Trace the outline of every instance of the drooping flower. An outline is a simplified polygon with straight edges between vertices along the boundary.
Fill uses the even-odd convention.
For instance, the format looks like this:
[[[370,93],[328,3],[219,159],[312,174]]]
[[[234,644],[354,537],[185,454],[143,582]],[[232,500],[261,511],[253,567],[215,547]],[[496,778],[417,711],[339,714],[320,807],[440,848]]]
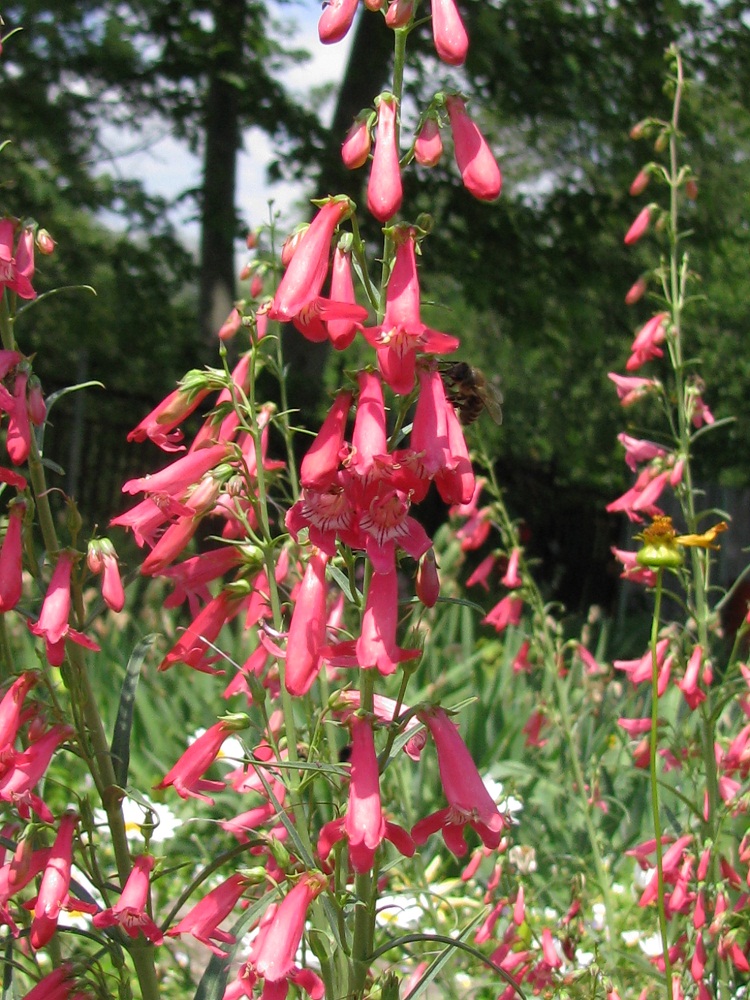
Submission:
[[[635,376],[621,376],[615,373],[608,373],[608,377],[615,385],[621,405],[627,408],[647,394],[659,388],[659,381],[652,379]]]
[[[116,612],[121,611],[125,603],[125,594],[119,570],[119,566],[116,552],[112,543],[109,539],[92,539],[89,543],[87,554],[87,564],[92,573],[98,574],[103,572],[102,593],[103,599],[109,608]]]
[[[55,750],[75,733],[71,726],[55,725],[26,749],[15,756],[12,765],[0,779],[0,800],[12,804],[24,819],[29,819],[29,810],[33,810],[43,822],[53,824],[53,815],[42,799],[32,791],[44,776]]]
[[[449,115],[454,142],[455,157],[464,185],[473,196],[481,200],[492,201],[500,195],[502,184],[502,176],[498,165],[484,137],[477,126],[467,113],[464,101],[457,94],[446,97],[446,105]]]
[[[16,606],[22,595],[23,546],[22,535],[23,522],[26,510],[25,501],[13,502],[9,508],[7,529],[0,551],[0,612],[7,612]]]
[[[333,198],[326,201],[299,240],[289,265],[280,283],[268,314],[270,319],[286,322],[291,321],[302,334],[314,341],[324,341],[329,337],[322,321],[332,318],[350,318],[360,323],[366,319],[367,309],[347,303],[337,303],[320,295],[328,270],[333,235],[337,227],[352,209],[348,198]]]
[[[466,58],[469,43],[466,31],[454,0],[432,0],[432,27],[435,46],[437,53],[441,60],[451,65],[459,66],[463,64]]]
[[[67,899],[71,876],[73,837],[79,818],[75,813],[67,813],[61,818],[56,837],[46,866],[43,873],[38,895],[34,907],[34,915],[30,930],[30,942],[33,948],[37,950],[47,944],[55,932],[60,913]]]
[[[213,800],[203,793],[207,791],[222,791],[226,785],[225,781],[205,779],[203,775],[215,761],[225,740],[234,733],[246,729],[248,722],[247,715],[236,714],[221,719],[195,740],[155,788],[162,789],[172,786],[181,798],[195,797],[213,805]]]
[[[330,293],[332,300],[352,307],[357,307],[351,267],[351,251],[340,245],[334,250],[332,265]],[[331,318],[327,320],[326,327],[328,335],[335,349],[342,350],[349,346],[362,324],[349,316],[344,316],[340,318]]]
[[[115,905],[94,915],[93,920],[94,926],[100,929],[118,926],[131,938],[137,938],[141,933],[156,946],[163,942],[163,934],[146,910],[146,906],[149,894],[149,877],[156,861],[152,855],[140,855],[135,860],[130,874],[124,886],[119,900]]]
[[[68,622],[71,605],[70,587],[73,562],[73,552],[63,550],[59,555],[42,607],[38,622],[29,623],[29,631],[45,640],[47,659],[52,666],[60,666],[64,658],[64,647],[66,638],[94,651],[99,651],[99,645],[70,627]]]
[[[520,622],[523,605],[523,600],[514,594],[510,594],[501,599],[482,621],[483,624],[492,625],[498,632],[502,632],[509,626],[517,626]]]
[[[384,379],[396,394],[408,394],[413,390],[417,352],[444,354],[457,349],[459,342],[457,338],[428,327],[420,319],[420,293],[416,261],[416,231],[411,226],[394,228],[393,235],[396,251],[396,257],[386,291],[386,306],[382,325],[372,328],[362,330],[369,343],[376,349],[379,368]]]
[[[259,978],[265,980],[264,993],[269,999],[286,996],[286,990],[281,987],[287,980],[302,986],[314,1000],[320,1000],[323,994],[323,983],[311,970],[302,970],[295,965],[295,959],[303,933],[307,912],[311,903],[327,886],[327,879],[320,873],[308,872],[292,887],[278,906],[274,908],[271,919],[263,923],[260,931],[253,943],[249,959],[237,978],[243,978],[252,988]],[[277,986],[276,990],[268,991],[268,983]]]
[[[315,549],[311,556],[297,594],[289,630],[286,652],[284,679],[287,690],[294,696],[302,696],[309,690],[318,674],[322,663],[321,652],[326,640],[326,567],[330,557],[320,550]]]
[[[397,140],[397,128],[396,121],[398,106],[398,100],[390,93],[383,93],[376,99],[377,115],[377,130],[371,170],[367,190],[367,200],[368,208],[378,221],[385,223],[394,216],[400,207],[403,195]]]
[[[36,293],[31,284],[34,273],[34,242],[32,230],[28,228],[23,229],[20,233],[14,255],[13,245],[18,221],[4,217],[0,222],[0,294],[5,287],[24,299],[32,299],[36,297]]]
[[[235,873],[213,889],[195,905],[191,909],[176,925],[167,932],[167,936],[175,937],[181,934],[190,934],[197,940],[209,947],[213,953],[224,958],[226,954],[215,942],[231,945],[235,943],[235,936],[218,926],[228,917],[249,885],[248,878],[239,873]]]
[[[442,829],[446,844],[453,853],[461,856],[467,849],[462,830],[467,823],[473,827],[487,847],[495,847],[499,845],[506,822],[489,793],[456,726],[443,709],[436,707],[419,714],[419,718],[427,725],[435,743],[442,786],[449,804],[448,808],[440,811],[418,822],[411,833],[417,844],[424,843],[429,835],[437,829]]]
[[[345,437],[346,425],[353,398],[352,392],[347,391],[338,393],[314,441],[302,461],[300,469],[300,481],[304,487],[315,487],[326,486],[333,482],[340,464]]]
[[[641,329],[636,336],[631,347],[631,355],[626,364],[626,370],[631,371],[636,370],[649,361],[663,356],[663,351],[659,345],[663,343],[666,338],[666,331],[665,322],[668,317],[666,313],[658,313],[649,320]]]
[[[32,671],[25,671],[11,685],[0,702],[0,773],[4,773],[7,768],[4,763],[8,756],[12,757],[13,746],[20,726],[23,704],[27,694],[36,684],[39,678],[38,674]]]
[[[24,996],[23,1000],[67,1000],[75,987],[75,982],[73,976],[72,966],[71,962],[65,962],[39,980],[37,984]]]

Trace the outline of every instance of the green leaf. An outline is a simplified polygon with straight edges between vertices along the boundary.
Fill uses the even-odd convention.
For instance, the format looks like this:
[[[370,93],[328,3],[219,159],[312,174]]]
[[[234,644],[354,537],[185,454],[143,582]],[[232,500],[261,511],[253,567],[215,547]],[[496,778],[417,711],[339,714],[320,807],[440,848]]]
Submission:
[[[157,637],[156,633],[145,637],[136,647],[129,659],[121,691],[110,751],[116,779],[119,785],[124,788],[127,784],[130,756],[130,743],[136,692],[143,663],[149,649]]]

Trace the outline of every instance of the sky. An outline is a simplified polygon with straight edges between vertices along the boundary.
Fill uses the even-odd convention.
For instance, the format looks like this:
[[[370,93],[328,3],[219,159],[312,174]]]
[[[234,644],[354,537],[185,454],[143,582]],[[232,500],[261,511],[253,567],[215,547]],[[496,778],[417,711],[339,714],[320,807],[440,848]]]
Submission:
[[[107,143],[114,157],[105,167],[124,177],[140,179],[149,194],[172,198],[183,191],[200,186],[201,161],[189,152],[185,144],[178,142],[157,122],[150,130],[147,126],[137,134],[120,130],[107,136]],[[293,211],[307,196],[303,185],[280,182],[270,187],[265,176],[266,166],[272,157],[272,143],[260,129],[248,129],[244,135],[244,150],[239,156],[237,204],[240,214],[252,227],[269,219],[269,198],[274,200],[274,208],[291,226],[297,223],[300,212]],[[302,94],[314,87],[342,79],[349,49],[348,39],[331,46],[322,46],[317,35],[317,22],[321,7],[314,2],[307,1],[296,5],[285,4],[283,10],[284,23],[291,26],[290,34],[285,33],[284,41],[287,46],[308,50],[311,60],[286,72],[283,77],[284,85],[294,93]],[[195,211],[192,203],[174,216],[183,242],[191,248],[197,248],[199,231],[197,222],[187,219]],[[332,105],[327,112],[332,115]]]

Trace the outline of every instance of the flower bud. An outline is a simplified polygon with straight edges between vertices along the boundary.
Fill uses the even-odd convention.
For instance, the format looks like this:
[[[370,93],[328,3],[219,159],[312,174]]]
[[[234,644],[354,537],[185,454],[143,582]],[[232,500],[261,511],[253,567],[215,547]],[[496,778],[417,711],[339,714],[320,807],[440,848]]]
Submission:
[[[359,0],[327,0],[318,24],[318,32],[320,41],[324,44],[331,44],[339,41],[348,33],[357,10]]]
[[[352,125],[342,146],[342,159],[345,166],[349,169],[355,169],[364,165],[370,153],[371,145],[370,127],[372,114],[368,112],[366,118],[358,118]]]
[[[442,155],[443,147],[439,125],[435,118],[429,117],[424,122],[415,141],[414,154],[416,161],[423,166],[432,167],[438,163]]]
[[[636,217],[625,236],[624,241],[625,245],[631,245],[638,241],[646,232],[649,227],[651,219],[651,206],[646,206]]]
[[[685,187],[685,191],[686,195],[690,200],[695,201],[698,195],[698,189],[696,181],[692,178],[691,178],[686,181]]]
[[[43,426],[46,416],[46,407],[40,381],[37,376],[31,375],[27,388],[27,407],[30,419],[35,426]]]
[[[248,250],[254,249],[257,245],[258,240],[257,233],[249,231],[246,237],[246,246]]]
[[[389,5],[385,20],[388,27],[394,29],[404,27],[412,19],[414,11],[414,0],[392,0]]]
[[[646,169],[642,169],[638,173],[630,185],[629,192],[631,196],[636,196],[642,193],[648,185],[650,181],[650,172]]]
[[[291,234],[287,238],[282,246],[280,255],[282,266],[287,268],[291,262],[296,249],[310,225],[305,224],[299,227]]]
[[[384,223],[393,217],[400,208],[403,193],[396,136],[397,99],[389,92],[381,95],[377,102],[377,130],[375,147],[367,192],[367,202],[369,210],[377,220]]]
[[[459,95],[447,96],[445,103],[449,114],[454,143],[455,158],[465,187],[475,197],[481,200],[492,201],[499,196],[502,185],[502,179],[499,167],[483,135],[466,111],[464,102]]]
[[[56,243],[46,229],[38,229],[36,236],[36,246],[39,252],[44,255],[50,255],[55,251]]]
[[[440,591],[440,583],[435,556],[434,549],[430,548],[422,557],[419,563],[416,580],[416,592],[419,599],[425,606],[431,608],[436,604]]]
[[[625,303],[628,305],[632,305],[638,302],[643,296],[647,289],[647,279],[642,274],[630,288],[625,297]]]

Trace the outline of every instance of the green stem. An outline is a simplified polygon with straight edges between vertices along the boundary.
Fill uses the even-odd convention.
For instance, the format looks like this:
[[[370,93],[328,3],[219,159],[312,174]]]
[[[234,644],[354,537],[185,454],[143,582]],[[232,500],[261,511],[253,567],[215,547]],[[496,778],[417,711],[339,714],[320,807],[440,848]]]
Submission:
[[[659,804],[657,768],[658,726],[658,713],[659,699],[658,688],[659,670],[657,649],[663,585],[663,569],[659,568],[657,572],[654,613],[653,614],[650,644],[652,659],[652,690],[650,752],[650,775],[652,815],[656,847],[657,902],[659,925],[664,961],[668,1000],[673,1000],[673,990],[665,901],[663,867],[663,851]]]

